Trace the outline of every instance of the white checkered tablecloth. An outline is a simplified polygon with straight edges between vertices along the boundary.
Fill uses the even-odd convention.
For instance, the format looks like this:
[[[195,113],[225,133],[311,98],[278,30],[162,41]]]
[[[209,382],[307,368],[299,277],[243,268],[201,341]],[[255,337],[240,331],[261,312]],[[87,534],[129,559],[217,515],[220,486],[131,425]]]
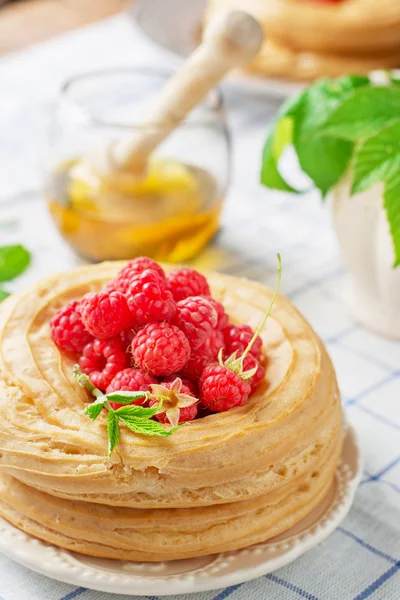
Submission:
[[[271,284],[275,283],[276,252],[281,251],[284,266],[282,291],[295,302],[327,344],[335,365],[348,416],[359,432],[366,460],[365,473],[353,507],[342,525],[322,544],[287,567],[252,582],[220,591],[194,595],[192,600],[297,600],[398,600],[400,596],[400,344],[380,338],[359,327],[346,313],[342,298],[346,275],[333,234],[328,210],[315,195],[295,197],[273,193],[259,186],[258,175],[262,143],[277,104],[265,98],[246,97],[228,90],[226,97],[233,136],[234,158],[233,179],[223,218],[222,230],[215,244],[206,254],[209,264],[236,275],[243,275]],[[75,72],[107,66],[165,62],[166,58],[144,44],[124,17],[117,17],[0,60],[0,243],[23,242],[33,251],[33,266],[15,285],[15,289],[23,287],[42,276],[76,264],[76,259],[61,241],[49,220],[40,194],[41,162],[46,153],[45,145],[47,120],[56,91],[61,81]],[[0,600],[113,600],[115,596],[72,587],[35,574],[0,555]]]

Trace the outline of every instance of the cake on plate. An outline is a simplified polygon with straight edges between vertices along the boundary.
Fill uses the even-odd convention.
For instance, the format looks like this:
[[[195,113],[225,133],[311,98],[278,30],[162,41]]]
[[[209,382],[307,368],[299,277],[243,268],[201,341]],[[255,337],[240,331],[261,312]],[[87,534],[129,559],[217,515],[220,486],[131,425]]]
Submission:
[[[208,0],[205,16],[206,23],[217,14],[228,9],[240,9],[249,12],[259,20],[265,32],[265,42],[260,53],[248,68],[250,72],[263,76],[307,81],[322,76],[336,77],[349,72],[356,73],[364,73],[374,70],[400,67],[400,3],[396,0],[304,0]]]
[[[187,558],[237,549],[266,540],[289,529],[314,509],[331,487],[342,446],[342,418],[340,398],[334,370],[323,343],[303,317],[285,297],[279,294],[266,320],[273,292],[259,283],[215,273],[202,274],[190,269],[165,270],[149,259],[137,259],[125,265],[113,262],[87,266],[45,279],[31,289],[8,298],[0,306],[0,515],[25,532],[61,547],[93,556],[138,561],[155,561]]]

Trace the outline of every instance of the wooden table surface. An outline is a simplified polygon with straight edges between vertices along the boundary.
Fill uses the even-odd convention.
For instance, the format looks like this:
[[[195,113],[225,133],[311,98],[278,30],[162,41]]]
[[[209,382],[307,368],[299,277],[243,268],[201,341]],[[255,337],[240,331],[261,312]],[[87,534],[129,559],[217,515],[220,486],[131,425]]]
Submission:
[[[0,8],[0,54],[20,49],[31,44],[51,37],[64,32],[104,18],[123,10],[130,0],[18,0]]]

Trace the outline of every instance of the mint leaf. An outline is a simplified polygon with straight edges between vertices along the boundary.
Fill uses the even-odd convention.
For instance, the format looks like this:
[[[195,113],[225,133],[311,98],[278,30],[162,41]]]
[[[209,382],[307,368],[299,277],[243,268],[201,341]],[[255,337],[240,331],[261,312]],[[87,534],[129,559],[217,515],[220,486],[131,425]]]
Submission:
[[[133,405],[121,407],[114,412],[120,418],[125,417],[146,418],[150,418],[155,415],[158,409],[159,404],[157,404],[150,408]]]
[[[285,148],[292,143],[293,131],[293,118],[296,114],[303,100],[304,94],[302,94],[284,103],[278,115],[278,119],[271,128],[264,146],[262,160],[261,175],[260,180],[263,185],[272,189],[289,192],[298,193],[298,191],[287,183],[283,178],[279,171],[279,161]]]
[[[354,177],[353,175],[352,193],[362,192],[378,182],[384,182],[391,178],[398,167],[398,163],[400,156],[400,120],[383,128],[379,132],[362,143],[356,151],[353,163]]]
[[[359,141],[373,135],[382,127],[387,125],[392,121],[400,119],[400,88],[396,85],[389,87],[362,87],[354,91],[351,96],[342,102],[335,111],[325,122],[321,128],[320,133],[326,135],[353,141]]]
[[[10,295],[6,290],[0,289],[0,302],[2,301]]]
[[[147,396],[147,393],[143,391],[134,392],[130,391],[118,391],[107,394],[107,399],[110,401],[115,402],[119,404],[130,404],[136,400],[141,399]]]
[[[112,411],[107,413],[107,421],[108,443],[108,456],[110,457],[116,445],[118,444],[120,437],[118,418],[115,413],[116,412]]]
[[[397,169],[387,181],[386,183],[384,195],[384,205],[389,223],[390,230],[393,242],[395,254],[394,268],[400,265],[400,161]]]
[[[345,96],[354,91],[350,86],[350,79],[344,81],[332,82],[328,80],[322,80],[310,87],[298,112],[294,123],[293,142],[302,170],[311,178],[316,186],[324,195],[340,180],[347,168],[353,151],[353,144],[347,141],[328,137],[322,137],[318,133],[322,125],[336,109]]]
[[[148,419],[141,419],[133,416],[125,415],[119,415],[120,420],[132,431],[138,434],[150,436],[156,436],[167,437],[171,435],[176,432],[179,426],[171,429],[169,431],[165,429],[159,422]]]
[[[395,252],[395,266],[400,265],[400,120],[381,129],[377,134],[371,137],[361,144],[354,157],[354,173],[352,187],[352,194],[364,191],[380,182],[385,183],[384,194],[384,205],[387,215]]]
[[[30,262],[30,254],[22,245],[9,245],[5,246],[0,246],[0,282],[8,281],[13,279],[21,274],[26,269]]]

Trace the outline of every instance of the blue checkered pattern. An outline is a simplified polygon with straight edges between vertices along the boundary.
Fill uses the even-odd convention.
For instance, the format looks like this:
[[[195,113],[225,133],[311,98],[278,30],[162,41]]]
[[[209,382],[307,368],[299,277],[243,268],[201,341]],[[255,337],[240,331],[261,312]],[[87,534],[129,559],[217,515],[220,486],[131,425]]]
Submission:
[[[397,600],[400,596],[400,443],[400,344],[380,338],[361,328],[347,315],[342,296],[346,281],[346,272],[339,258],[328,210],[314,194],[294,198],[262,189],[257,183],[262,142],[278,104],[263,97],[248,97],[228,87],[225,91],[234,143],[232,187],[223,217],[223,227],[215,243],[201,258],[201,264],[271,284],[275,282],[276,252],[281,251],[284,266],[282,290],[306,316],[327,344],[335,365],[348,416],[358,430],[366,459],[365,473],[352,510],[341,526],[322,544],[287,567],[249,583],[192,596],[196,600],[297,600]],[[0,173],[0,243],[23,240],[35,253],[34,267],[16,284],[23,287],[42,275],[74,265],[77,260],[61,242],[48,219],[38,191],[40,153],[45,147],[44,131],[51,103],[60,81],[76,71],[127,63],[132,56],[139,62],[162,62],[166,59],[137,39],[127,20],[118,17],[4,59],[0,63],[0,87],[2,91],[2,109],[0,113],[0,155],[2,162]],[[32,573],[3,556],[0,560],[0,600],[112,600],[115,596],[72,587]]]

